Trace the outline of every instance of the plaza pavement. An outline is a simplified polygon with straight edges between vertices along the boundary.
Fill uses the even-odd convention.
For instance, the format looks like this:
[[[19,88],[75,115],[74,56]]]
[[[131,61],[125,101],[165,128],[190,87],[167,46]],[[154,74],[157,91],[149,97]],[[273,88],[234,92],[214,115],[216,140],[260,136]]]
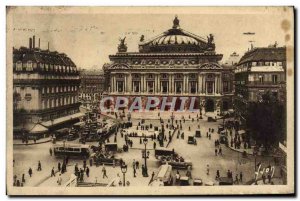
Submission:
[[[177,130],[168,148],[173,149],[180,155],[187,159],[191,160],[193,164],[192,173],[192,178],[201,178],[204,183],[212,181],[216,183],[215,178],[216,171],[220,170],[221,176],[225,176],[228,169],[233,171],[233,177],[238,173],[243,172],[243,178],[244,184],[248,181],[254,178],[254,157],[249,155],[247,159],[242,159],[242,154],[222,145],[223,151],[223,156],[215,156],[214,149],[214,140],[218,139],[217,128],[222,121],[214,122],[208,122],[204,115],[204,119],[198,121],[186,121],[183,125],[183,131],[185,134],[185,139],[177,138]],[[15,161],[14,173],[20,178],[24,172],[26,181],[25,186],[57,186],[57,177],[50,177],[52,167],[57,168],[58,159],[53,156],[51,157],[49,153],[49,149],[53,144],[51,142],[29,146],[14,146],[14,157]],[[126,181],[128,180],[132,186],[148,185],[153,171],[156,172],[159,166],[158,162],[154,156],[153,143],[151,139],[148,139],[147,149],[150,151],[150,156],[147,160],[148,171],[149,177],[142,177],[141,172],[141,167],[137,172],[137,177],[133,177],[132,163],[134,159],[139,161],[140,167],[145,163],[140,150],[144,149],[144,144],[140,144],[140,139],[132,136],[133,148],[129,149],[129,152],[117,153],[115,157],[123,159],[128,166],[128,170],[126,174]],[[90,166],[90,178],[85,177],[83,181],[88,182],[108,183],[119,175],[123,182],[123,176],[120,167],[106,166],[107,174],[108,178],[102,178],[102,167]],[[62,175],[63,183],[67,182],[74,170],[74,165],[78,162],[79,168],[82,167],[82,160],[70,160],[68,169],[68,172]],[[202,137],[197,139],[197,145],[193,145],[187,144],[187,139],[188,135],[193,135],[197,128],[199,123]],[[160,125],[158,118],[157,113],[152,115],[151,120],[146,120],[145,124],[149,125],[151,123],[155,126]],[[263,163],[273,165],[273,159],[270,157],[264,157],[258,156],[256,161],[262,161]],[[212,135],[212,139],[205,138],[208,128],[214,128],[215,131]],[[122,147],[125,141],[118,132],[117,139],[118,147]],[[140,120],[136,116],[132,115],[133,128],[137,125]],[[36,172],[38,160],[41,161],[43,170],[40,172]],[[28,172],[30,166],[33,170],[33,177],[29,179]],[[196,117],[196,113],[184,114],[186,120],[189,114],[191,118]],[[206,175],[206,168],[208,164],[210,168],[210,174]],[[187,170],[179,170],[180,174],[184,175]],[[160,116],[166,119],[171,113]],[[181,119],[180,115],[174,114],[176,119]],[[110,138],[110,142],[114,142],[114,134]],[[275,173],[275,177],[279,175],[279,167]],[[166,133],[168,137],[169,129],[166,129]],[[144,114],[144,119],[149,119]],[[191,127],[191,131],[188,131],[188,127]],[[168,144],[164,142],[164,147]],[[97,144],[96,142],[88,144]],[[156,146],[159,147],[158,141]],[[168,122],[165,119],[165,124]],[[173,173],[175,176],[175,169]]]

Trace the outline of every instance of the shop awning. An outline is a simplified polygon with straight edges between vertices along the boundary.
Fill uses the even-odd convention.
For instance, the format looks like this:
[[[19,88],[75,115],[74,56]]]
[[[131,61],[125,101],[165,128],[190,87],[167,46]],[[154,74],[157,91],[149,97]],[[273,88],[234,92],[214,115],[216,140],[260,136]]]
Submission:
[[[71,120],[80,118],[84,116],[86,116],[82,113],[78,113],[74,114],[67,116],[59,118],[53,120],[45,121],[47,122],[43,122],[40,124],[46,127],[49,127],[54,126],[58,124],[60,124]]]
[[[245,130],[239,130],[238,133],[239,134],[241,135],[246,133]]]
[[[31,134],[35,134],[44,133],[48,131],[48,129],[42,125],[41,124],[37,124],[28,132]]]

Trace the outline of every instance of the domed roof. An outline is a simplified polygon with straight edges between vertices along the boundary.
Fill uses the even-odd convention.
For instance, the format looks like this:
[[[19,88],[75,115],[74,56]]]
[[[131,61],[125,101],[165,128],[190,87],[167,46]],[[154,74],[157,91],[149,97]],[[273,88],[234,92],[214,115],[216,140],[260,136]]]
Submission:
[[[202,52],[208,50],[214,50],[213,38],[208,38],[208,40],[201,37],[188,32],[180,28],[179,23],[177,16],[176,16],[173,22],[173,27],[160,35],[153,38],[147,41],[143,41],[139,44],[139,48],[140,52],[196,52]]]
[[[200,42],[198,41],[194,38],[189,36],[181,35],[166,35],[159,37],[153,40],[151,44],[153,45],[157,45],[174,44],[187,44],[200,45]]]

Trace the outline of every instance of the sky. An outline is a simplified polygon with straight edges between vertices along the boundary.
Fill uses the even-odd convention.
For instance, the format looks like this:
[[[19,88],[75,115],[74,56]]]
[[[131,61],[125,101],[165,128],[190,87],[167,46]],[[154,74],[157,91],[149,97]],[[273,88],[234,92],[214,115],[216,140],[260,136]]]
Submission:
[[[126,37],[126,41],[128,48],[128,52],[137,52],[140,35],[144,35],[146,40],[158,35],[172,27],[174,16],[178,15],[181,28],[194,34],[205,37],[211,33],[213,33],[216,47],[216,52],[224,55],[222,62],[226,61],[231,53],[237,52],[241,57],[250,46],[249,41],[255,41],[253,46],[258,47],[267,46],[276,42],[281,46],[285,45],[285,33],[282,28],[282,22],[285,17],[274,11],[272,14],[263,12],[242,14],[242,12],[232,13],[202,12],[185,12],[179,13],[175,10],[170,12],[121,13],[116,12],[112,13],[88,12],[81,13],[67,12],[62,12],[53,14],[48,12],[44,13],[19,12],[13,14],[11,24],[8,25],[8,33],[12,34],[12,42],[10,45],[16,48],[23,46],[28,46],[29,37],[36,36],[36,47],[38,44],[38,37],[41,41],[41,49],[47,49],[47,43],[50,42],[50,50],[66,53],[75,63],[77,67],[86,69],[97,68],[102,68],[103,64],[109,62],[108,55],[116,53],[120,37]],[[245,35],[244,32],[255,32],[255,35]]]

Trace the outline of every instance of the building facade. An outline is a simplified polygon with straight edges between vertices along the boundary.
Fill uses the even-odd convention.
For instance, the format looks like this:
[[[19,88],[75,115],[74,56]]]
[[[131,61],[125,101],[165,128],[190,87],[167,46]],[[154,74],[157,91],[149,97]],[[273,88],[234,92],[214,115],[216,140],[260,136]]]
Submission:
[[[177,17],[173,21],[173,27],[162,34],[149,40],[145,40],[143,34],[140,39],[139,48],[139,52],[127,52],[127,46],[125,43],[125,38],[121,40],[117,53],[109,56],[110,63],[104,65],[106,89],[110,97],[125,96],[130,98],[129,105],[136,95],[142,97],[144,105],[146,97],[157,97],[161,100],[164,97],[188,97],[190,102],[192,97],[196,97],[195,106],[196,110],[201,108],[204,112],[216,112],[220,113],[232,108],[233,86],[233,80],[232,69],[228,68],[223,68],[219,63],[224,55],[215,53],[214,35],[210,34],[206,39],[180,28],[179,21]],[[180,101],[178,98],[175,105],[175,110],[179,109]]]
[[[40,128],[44,126],[43,130],[51,129],[71,120],[73,121],[80,116],[79,112],[78,91],[80,82],[79,75],[75,63],[65,54],[47,50],[42,50],[38,47],[35,47],[35,35],[34,37],[29,39],[29,47],[21,47],[18,49],[13,48],[13,100],[14,124],[17,133],[18,128],[30,132],[34,128],[36,124],[40,124]]]
[[[104,75],[103,71],[99,70],[81,70],[80,73],[80,79],[81,81],[79,91],[79,101],[84,102],[95,102],[100,100],[101,96],[104,91]]]
[[[286,47],[278,47],[274,46],[274,47],[259,48],[255,48],[247,52],[242,57],[237,66],[235,70],[235,98],[234,102],[236,114],[240,117],[241,122],[245,121],[247,106],[250,102],[257,102],[261,100],[263,94],[269,91],[276,98],[280,101],[285,103],[286,99],[286,54]]]

